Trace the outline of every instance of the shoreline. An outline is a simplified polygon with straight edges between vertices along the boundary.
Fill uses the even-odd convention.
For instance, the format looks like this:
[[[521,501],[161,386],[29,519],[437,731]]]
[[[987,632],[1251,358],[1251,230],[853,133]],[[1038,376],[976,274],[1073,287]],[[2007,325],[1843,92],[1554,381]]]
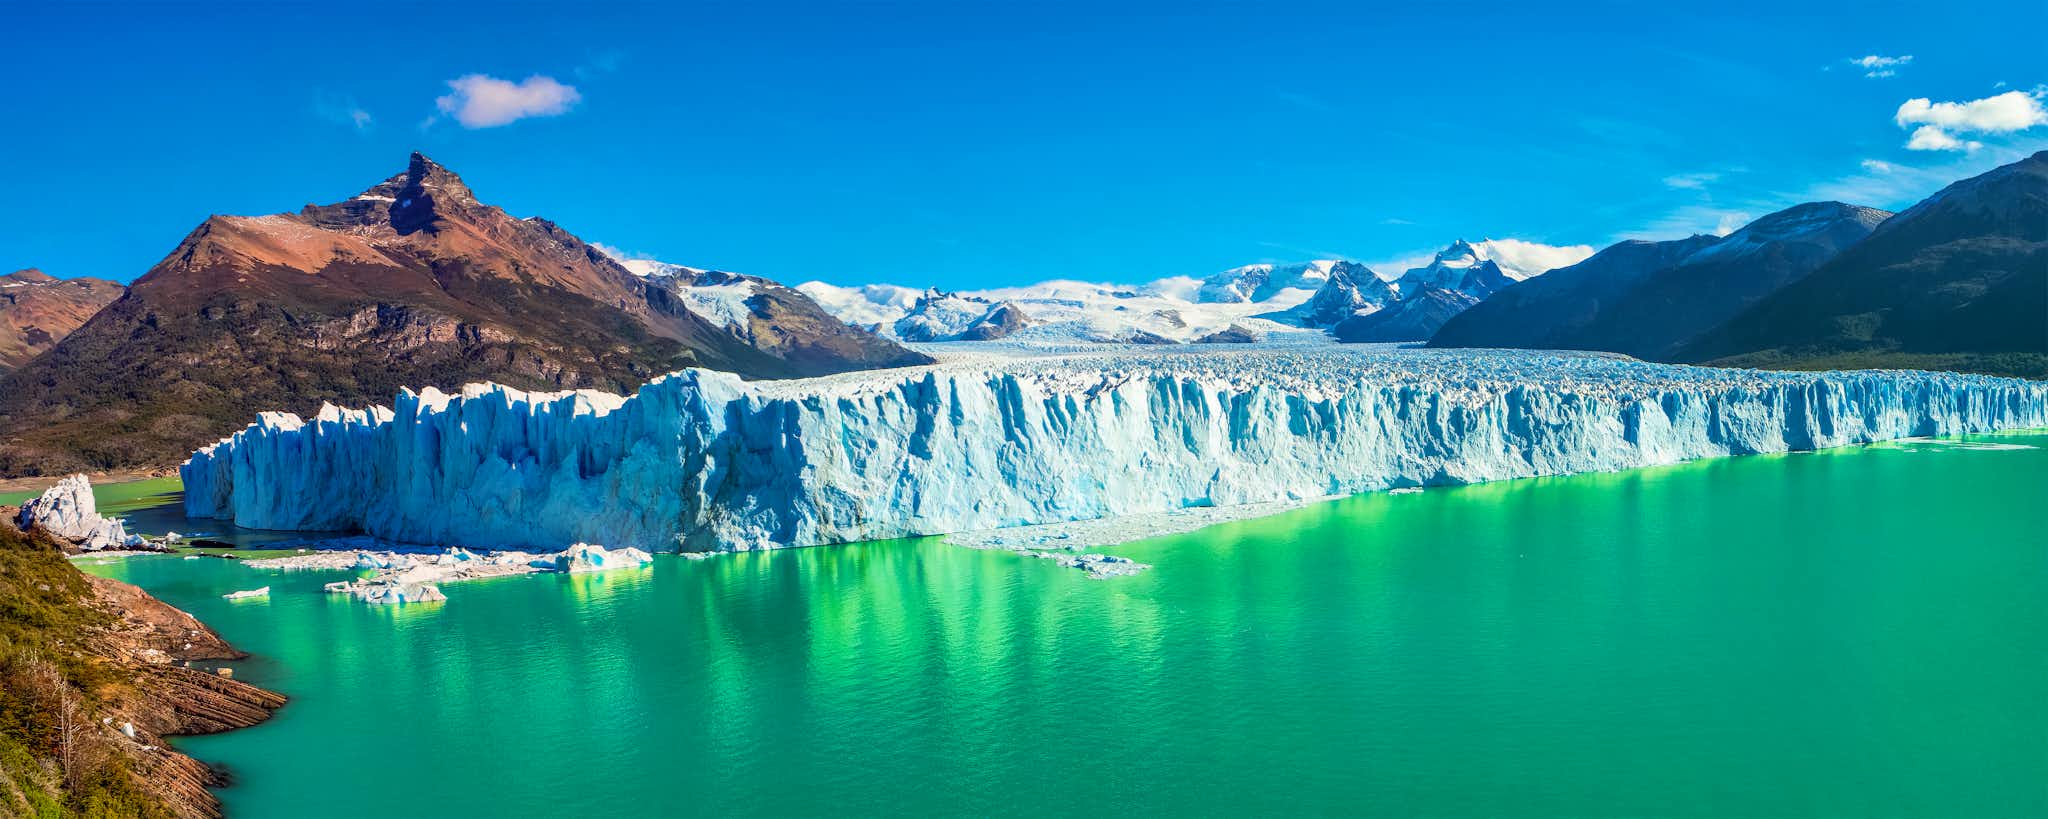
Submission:
[[[38,798],[79,811],[124,815],[161,811],[183,817],[220,817],[223,805],[211,790],[228,784],[221,771],[169,745],[166,738],[224,732],[254,726],[271,718],[288,700],[283,694],[234,679],[232,667],[220,663],[248,658],[203,622],[132,584],[84,572],[65,552],[61,541],[40,528],[25,532],[15,526],[11,508],[0,508],[0,593],[18,597],[22,618],[12,625],[10,642],[0,648],[33,696],[10,696],[10,714],[25,726],[63,726],[53,746],[48,734],[31,730],[3,735],[14,762],[25,758],[35,770],[10,770],[17,784]],[[46,760],[54,760],[63,777],[50,778]]]

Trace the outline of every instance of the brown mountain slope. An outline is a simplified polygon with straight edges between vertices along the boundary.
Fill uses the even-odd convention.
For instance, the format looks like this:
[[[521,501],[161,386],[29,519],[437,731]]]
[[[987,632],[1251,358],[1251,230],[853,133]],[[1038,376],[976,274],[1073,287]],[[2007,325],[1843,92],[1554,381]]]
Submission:
[[[793,362],[757,348],[656,293],[654,287],[573,235],[542,219],[517,219],[478,201],[457,175],[415,153],[406,171],[344,202],[265,217],[212,216],[115,302],[47,353],[0,381],[0,475],[177,463],[193,449],[238,429],[264,410],[314,411],[323,401],[355,405],[385,402],[401,387],[458,387],[467,381],[492,380],[528,389],[597,388],[627,392],[657,374],[696,365],[774,379],[876,365],[842,358]]]
[[[17,368],[54,345],[123,293],[122,284],[97,278],[58,279],[32,268],[0,277],[0,371]]]

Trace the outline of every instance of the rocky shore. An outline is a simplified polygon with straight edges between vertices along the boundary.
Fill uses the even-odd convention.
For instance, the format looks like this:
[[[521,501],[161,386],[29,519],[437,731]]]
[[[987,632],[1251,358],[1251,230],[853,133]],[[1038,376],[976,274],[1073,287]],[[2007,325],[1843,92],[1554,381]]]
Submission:
[[[0,556],[6,561],[0,589],[18,607],[0,663],[8,679],[8,696],[0,705],[9,719],[3,741],[35,761],[22,770],[7,770],[12,787],[0,795],[0,814],[41,815],[47,805],[92,806],[107,815],[221,816],[221,805],[209,789],[226,784],[222,773],[166,745],[167,736],[214,733],[256,725],[285,703],[285,696],[232,678],[231,670],[219,663],[246,657],[197,619],[130,584],[82,573],[64,558],[62,543],[45,530],[16,528],[12,510],[0,510]]]

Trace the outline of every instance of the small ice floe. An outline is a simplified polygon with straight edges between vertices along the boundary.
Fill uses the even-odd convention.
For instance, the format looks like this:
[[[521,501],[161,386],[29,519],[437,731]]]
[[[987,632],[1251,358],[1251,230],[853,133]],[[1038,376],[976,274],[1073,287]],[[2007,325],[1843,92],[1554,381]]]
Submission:
[[[1043,553],[1039,556],[1049,557],[1062,567],[1082,569],[1093,579],[1103,579],[1134,575],[1151,568],[1149,564],[1139,563],[1128,558],[1101,554],[1067,554]]]
[[[1395,495],[1418,494],[1424,491],[1423,487],[1396,487],[1388,490],[1388,494]]]
[[[643,567],[652,562],[652,555],[633,547],[610,549],[580,542],[560,552],[540,555],[518,551],[478,552],[452,547],[437,554],[359,550],[325,551],[248,561],[252,568],[280,570],[347,570],[372,572],[367,577],[324,584],[329,593],[349,594],[372,604],[445,601],[440,585],[453,582],[547,572],[576,573]]]
[[[223,595],[223,599],[236,600],[263,597],[267,597],[271,588],[266,586],[258,589],[238,591],[233,592]]]
[[[578,573],[644,566],[652,561],[651,555],[644,551],[630,547],[611,550],[593,544],[577,543],[562,552],[537,558],[528,563],[532,568],[568,573]]]
[[[170,531],[165,534],[161,542],[168,546],[173,546],[178,544],[183,540],[184,536],[174,531]]]

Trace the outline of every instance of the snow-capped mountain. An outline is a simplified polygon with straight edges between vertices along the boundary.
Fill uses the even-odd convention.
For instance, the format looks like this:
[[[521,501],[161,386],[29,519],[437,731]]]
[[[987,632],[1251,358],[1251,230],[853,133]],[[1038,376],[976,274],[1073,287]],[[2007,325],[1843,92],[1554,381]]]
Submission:
[[[1332,268],[1341,262],[1334,260],[1318,260],[1305,263],[1285,265],[1265,264],[1246,265],[1214,274],[1203,281],[1196,294],[1194,301],[1206,303],[1268,302],[1292,290],[1314,291],[1328,280]]]
[[[915,302],[906,315],[889,325],[888,334],[903,341],[926,342],[969,340],[991,340],[1006,336],[1028,325],[1028,315],[1011,303],[930,289]]]
[[[1578,263],[1594,253],[1590,246],[1557,247],[1513,240],[1485,240],[1475,243],[1459,239],[1438,253],[1430,263],[1407,271],[1398,281],[1403,292],[1412,292],[1422,287],[1436,287],[1458,292],[1481,300],[1513,283],[1533,278],[1553,269]]]
[[[1376,311],[1398,300],[1398,290],[1394,284],[1383,279],[1365,265],[1349,262],[1338,262],[1330,268],[1326,280],[1310,299],[1285,314],[1285,318],[1304,327],[1329,327],[1353,316]]]
[[[852,359],[883,367],[923,363],[927,357],[907,351],[869,330],[844,323],[805,294],[764,277],[691,267],[646,259],[619,260],[620,264],[649,283],[651,293],[725,331],[748,345],[793,362],[804,363]]]
[[[963,333],[977,319],[1006,304],[1025,321],[1009,337],[1037,342],[1187,343],[1211,337],[1229,339],[1285,337],[1312,340],[1323,338],[1316,330],[1393,305],[1409,291],[1442,286],[1462,295],[1458,303],[1469,304],[1508,284],[1541,274],[1553,264],[1574,262],[1592,253],[1589,247],[1558,247],[1517,240],[1458,241],[1397,281],[1388,281],[1362,263],[1332,259],[1286,264],[1262,263],[1235,267],[1205,276],[1172,276],[1137,285],[1060,280],[1015,287],[942,293],[884,284],[849,288],[811,281],[796,287],[846,322],[906,341],[966,339]]]

